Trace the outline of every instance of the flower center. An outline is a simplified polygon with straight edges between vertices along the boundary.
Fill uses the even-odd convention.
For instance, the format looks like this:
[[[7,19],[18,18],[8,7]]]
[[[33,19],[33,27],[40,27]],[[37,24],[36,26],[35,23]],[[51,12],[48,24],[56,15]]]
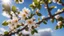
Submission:
[[[32,24],[32,20],[31,22],[29,19],[28,24]]]

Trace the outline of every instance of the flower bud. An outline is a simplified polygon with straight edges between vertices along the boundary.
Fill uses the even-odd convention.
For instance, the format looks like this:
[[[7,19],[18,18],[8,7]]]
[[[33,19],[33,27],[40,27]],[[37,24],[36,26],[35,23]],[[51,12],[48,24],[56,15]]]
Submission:
[[[60,15],[56,15],[55,18],[58,20],[60,17]]]
[[[39,9],[38,10],[37,8],[36,13],[39,13]]]
[[[58,21],[57,25],[59,26],[62,25],[62,21]]]
[[[42,19],[45,19],[45,16],[42,16]]]

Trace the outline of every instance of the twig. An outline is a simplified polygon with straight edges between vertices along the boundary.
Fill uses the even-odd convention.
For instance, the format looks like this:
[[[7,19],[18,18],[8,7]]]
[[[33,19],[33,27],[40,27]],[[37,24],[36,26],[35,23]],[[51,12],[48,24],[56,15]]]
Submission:
[[[49,9],[49,7],[47,3],[45,3],[45,6],[48,12],[48,14],[51,18],[52,16],[52,15]]]

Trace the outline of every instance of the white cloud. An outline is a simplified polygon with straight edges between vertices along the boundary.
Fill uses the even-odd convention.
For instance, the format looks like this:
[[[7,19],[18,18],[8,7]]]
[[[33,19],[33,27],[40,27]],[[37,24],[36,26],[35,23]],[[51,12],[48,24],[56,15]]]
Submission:
[[[3,33],[1,32],[0,32],[1,35]]]
[[[40,33],[34,34],[37,35],[38,34],[38,36],[52,36],[52,29],[51,28],[47,28],[45,29],[41,29],[37,31]]]
[[[30,33],[30,31],[26,31],[24,30],[22,31],[24,35],[29,34],[31,36],[52,36],[52,32],[53,32],[51,28],[48,28],[44,29],[39,29],[37,34],[36,32],[34,35],[32,35]],[[0,28],[0,34],[3,34],[6,30],[4,28]]]
[[[10,18],[10,15],[5,12],[7,11],[3,11],[2,15],[8,18]]]
[[[22,33],[25,34],[30,34],[30,32],[28,31],[23,30]]]
[[[3,34],[6,30],[4,28],[0,28],[0,34]]]
[[[39,29],[37,34],[36,32],[34,35],[29,35],[32,36],[52,36],[52,32],[53,32],[51,28],[48,28],[44,29]],[[31,34],[29,32],[23,31],[23,34]]]

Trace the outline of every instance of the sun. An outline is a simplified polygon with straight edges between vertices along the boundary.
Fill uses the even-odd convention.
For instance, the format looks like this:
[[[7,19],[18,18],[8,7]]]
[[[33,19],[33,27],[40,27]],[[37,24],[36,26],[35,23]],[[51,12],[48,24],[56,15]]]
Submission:
[[[2,0],[2,3],[6,3],[4,4],[9,3],[12,1],[10,0]]]

